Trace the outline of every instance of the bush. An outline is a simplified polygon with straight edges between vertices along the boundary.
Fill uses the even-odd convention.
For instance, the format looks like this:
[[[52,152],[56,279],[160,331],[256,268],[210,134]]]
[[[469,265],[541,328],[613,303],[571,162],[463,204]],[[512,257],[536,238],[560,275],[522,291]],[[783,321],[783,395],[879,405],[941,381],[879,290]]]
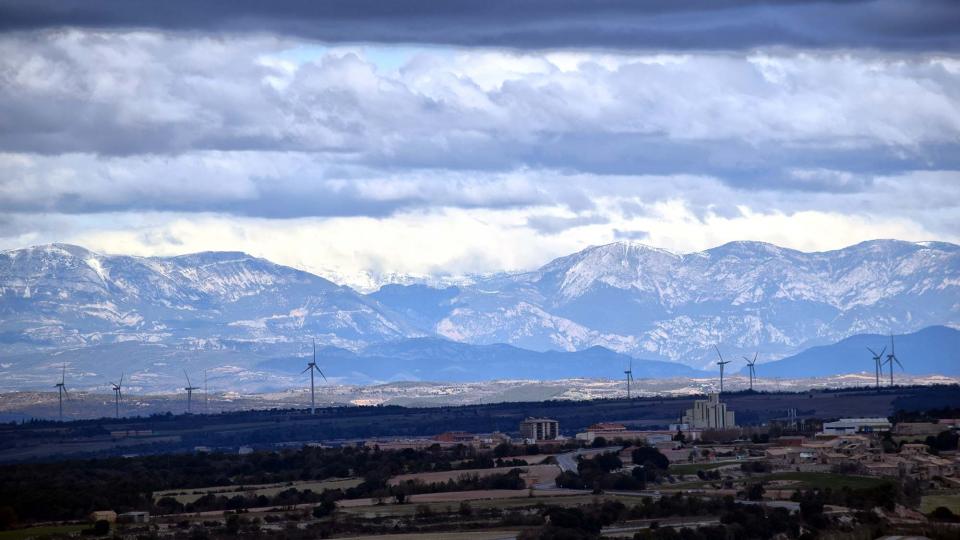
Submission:
[[[927,515],[932,519],[937,521],[948,522],[955,522],[960,521],[956,515],[948,508],[941,506],[935,509]]]
[[[665,470],[669,468],[669,459],[661,453],[658,449],[650,447],[642,446],[635,449],[632,453],[632,457],[634,465],[643,465],[646,467],[653,467],[657,469]]]
[[[313,517],[319,519],[327,516],[334,512],[336,508],[336,503],[333,501],[328,499],[316,506],[312,509],[312,513]]]

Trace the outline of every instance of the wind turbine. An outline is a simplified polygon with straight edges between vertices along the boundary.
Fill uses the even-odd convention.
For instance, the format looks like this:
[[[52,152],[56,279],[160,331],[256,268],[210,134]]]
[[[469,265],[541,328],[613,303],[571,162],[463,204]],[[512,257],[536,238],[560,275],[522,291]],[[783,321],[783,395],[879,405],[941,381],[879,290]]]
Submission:
[[[715,349],[717,353],[720,360],[716,364],[720,366],[720,395],[723,391],[723,382],[724,366],[730,363],[730,361],[724,361],[720,352],[717,346],[715,344]]]
[[[59,407],[59,418],[62,423],[63,419],[63,398],[67,393],[65,386],[65,363],[62,369],[61,381],[54,386],[58,389]]]
[[[756,352],[752,362],[748,357],[744,356],[743,357],[747,364],[749,371],[749,376],[750,380],[749,384],[749,388],[752,392],[753,388],[753,383],[755,375],[755,364],[757,360],[758,352]]]
[[[631,384],[633,380],[632,369],[632,358],[630,361],[628,370],[625,370],[624,373],[626,375],[627,389],[627,396],[628,400],[631,399]]]
[[[891,333],[891,352],[887,356],[887,362],[890,366],[890,384],[892,387],[894,383],[893,374],[893,366],[894,362],[901,367],[903,371],[903,367],[899,360],[895,355],[895,347],[893,335]]]
[[[191,413],[192,391],[200,389],[197,387],[193,387],[188,374],[184,369],[184,373],[188,383],[187,387],[183,388],[187,391],[187,413]]]
[[[880,387],[880,379],[883,363],[883,356],[886,349],[885,345],[879,354],[869,347],[867,347],[868,351],[873,355],[873,359],[875,363],[875,367],[876,387],[878,391]]]
[[[118,383],[111,382],[112,388],[115,393],[115,414],[118,419],[119,417],[119,402],[122,397],[122,383],[124,374],[122,373]]]
[[[310,372],[311,392],[311,415],[315,414],[315,393],[314,370],[322,376],[325,382],[327,381],[326,377],[316,364],[316,344],[314,338],[313,343],[313,360],[307,364],[307,367],[300,373]]]

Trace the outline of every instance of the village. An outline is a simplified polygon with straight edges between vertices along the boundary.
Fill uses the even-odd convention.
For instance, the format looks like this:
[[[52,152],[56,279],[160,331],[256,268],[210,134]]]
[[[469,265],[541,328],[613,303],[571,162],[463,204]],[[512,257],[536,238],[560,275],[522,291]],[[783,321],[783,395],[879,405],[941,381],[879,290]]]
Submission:
[[[949,529],[960,509],[960,455],[957,450],[959,419],[925,415],[825,419],[801,418],[791,409],[784,420],[743,426],[718,393],[693,401],[670,425],[647,428],[613,418],[568,432],[557,419],[541,416],[524,418],[510,432],[473,433],[457,429],[423,437],[380,437],[306,442],[296,447],[270,448],[261,445],[195,446],[191,452],[172,457],[130,455],[102,465],[117,470],[96,469],[97,462],[84,462],[101,481],[84,480],[93,501],[128,500],[146,496],[145,502],[97,506],[83,519],[46,521],[65,530],[136,537],[148,534],[171,538],[266,533],[309,536],[320,531],[344,538],[364,538],[380,534],[471,529],[471,539],[515,538],[532,527],[542,526],[551,508],[596,509],[611,505],[619,509],[603,529],[603,537],[633,537],[672,520],[702,528],[721,526],[714,505],[760,505],[771,520],[777,511],[803,522],[803,502],[815,497],[831,527],[853,527],[867,508],[880,513],[882,523],[924,528],[932,522]],[[119,493],[108,475],[159,467],[150,486],[129,486],[130,493]],[[110,437],[140,437],[142,433],[116,431]],[[63,508],[55,503],[24,505],[31,508]],[[35,477],[51,474],[40,464]]]

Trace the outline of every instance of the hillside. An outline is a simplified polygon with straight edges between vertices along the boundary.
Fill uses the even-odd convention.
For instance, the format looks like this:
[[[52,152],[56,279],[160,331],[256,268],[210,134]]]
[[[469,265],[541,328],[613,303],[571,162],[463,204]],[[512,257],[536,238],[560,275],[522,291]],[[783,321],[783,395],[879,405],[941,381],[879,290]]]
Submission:
[[[814,347],[784,359],[756,366],[759,377],[802,377],[823,376],[862,371],[874,374],[874,362],[868,347],[879,353],[885,347],[888,354],[891,349],[891,336],[875,334],[859,334],[830,345]],[[894,336],[896,355],[904,367],[894,366],[894,380],[899,373],[922,374],[960,375],[960,331],[942,326],[927,327],[915,333]],[[889,364],[884,369],[882,383],[889,381]]]

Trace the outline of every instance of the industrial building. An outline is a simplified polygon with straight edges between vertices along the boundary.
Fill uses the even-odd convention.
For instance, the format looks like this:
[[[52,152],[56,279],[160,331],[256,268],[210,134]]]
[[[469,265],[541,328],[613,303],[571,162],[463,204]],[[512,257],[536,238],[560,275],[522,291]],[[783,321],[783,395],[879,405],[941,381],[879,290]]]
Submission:
[[[592,444],[596,438],[601,437],[609,441],[619,440],[630,441],[640,441],[651,446],[670,441],[677,435],[678,431],[650,430],[628,430],[625,425],[614,423],[598,423],[588,427],[586,431],[575,434],[577,439]],[[699,439],[700,431],[692,431],[688,429],[684,434],[689,440]]]
[[[734,411],[727,411],[726,404],[719,401],[719,394],[711,393],[706,400],[696,400],[692,409],[688,409],[683,416],[682,423],[687,425],[693,429],[726,429],[736,427]]]
[[[556,440],[559,435],[559,426],[558,421],[552,419],[542,418],[527,418],[520,423],[519,429],[521,437],[526,440],[533,442],[547,440]]]
[[[887,431],[891,430],[892,424],[885,418],[846,418],[831,422],[825,422],[822,427],[822,435],[848,435],[860,433],[867,433]]]

